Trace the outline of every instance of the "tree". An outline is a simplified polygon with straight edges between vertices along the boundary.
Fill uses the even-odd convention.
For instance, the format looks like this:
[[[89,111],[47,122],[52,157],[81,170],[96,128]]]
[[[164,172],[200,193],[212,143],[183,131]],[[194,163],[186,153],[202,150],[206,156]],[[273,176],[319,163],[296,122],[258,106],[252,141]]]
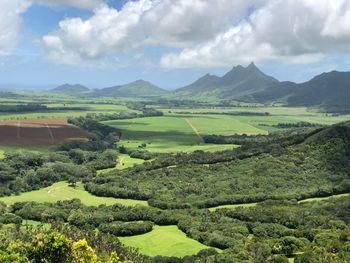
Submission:
[[[90,247],[85,239],[81,239],[83,240],[77,240],[79,241],[73,243],[73,247],[72,245],[74,259],[76,263],[93,263],[97,262],[97,257],[94,250]]]

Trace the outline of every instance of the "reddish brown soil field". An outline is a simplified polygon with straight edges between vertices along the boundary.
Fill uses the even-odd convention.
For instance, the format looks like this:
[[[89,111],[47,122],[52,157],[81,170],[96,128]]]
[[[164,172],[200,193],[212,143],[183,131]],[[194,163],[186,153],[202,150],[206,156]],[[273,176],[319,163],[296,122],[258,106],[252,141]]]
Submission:
[[[85,131],[69,125],[66,118],[52,119],[45,118],[45,119],[18,120],[4,121],[0,121],[0,145],[5,146],[45,146],[57,144],[67,141],[76,140],[87,140],[87,134]]]

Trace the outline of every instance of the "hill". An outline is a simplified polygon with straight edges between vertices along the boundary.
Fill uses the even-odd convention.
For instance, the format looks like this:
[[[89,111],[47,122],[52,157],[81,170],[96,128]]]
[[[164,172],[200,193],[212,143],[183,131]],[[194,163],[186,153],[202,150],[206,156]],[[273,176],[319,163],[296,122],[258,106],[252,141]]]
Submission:
[[[62,85],[57,87],[51,90],[51,92],[58,93],[66,94],[71,95],[77,95],[89,92],[90,91],[89,88],[86,87],[82,85],[78,84],[70,85],[72,84],[64,84]]]
[[[251,95],[254,100],[260,102],[283,101],[292,106],[318,106],[328,111],[343,112],[349,112],[350,108],[350,72],[331,71],[333,72],[323,73],[306,82],[298,84],[291,82],[281,82],[275,85],[273,85],[269,88]]]
[[[115,86],[98,90],[94,92],[93,96],[100,97],[158,97],[167,93],[167,91],[162,89],[155,85],[147,81],[142,80],[138,80],[127,84]]]
[[[220,77],[207,74],[188,86],[177,89],[172,96],[181,98],[190,96],[199,98],[208,97],[223,99],[240,99],[249,97],[252,94],[266,89],[280,82],[272,77],[265,74],[257,68],[255,64],[251,63],[248,67],[238,66],[234,67],[231,71],[227,72],[224,76]]]
[[[196,99],[210,98],[221,99],[231,99],[248,102],[264,103],[281,102],[291,106],[309,106],[319,107],[327,111],[333,112],[344,113],[350,112],[350,72],[344,72],[334,71],[321,74],[303,83],[296,83],[289,81],[281,82],[274,78],[265,74],[253,63],[246,67],[240,66],[234,67],[222,77],[208,74],[189,85],[176,90],[169,96],[179,99],[190,97]]]

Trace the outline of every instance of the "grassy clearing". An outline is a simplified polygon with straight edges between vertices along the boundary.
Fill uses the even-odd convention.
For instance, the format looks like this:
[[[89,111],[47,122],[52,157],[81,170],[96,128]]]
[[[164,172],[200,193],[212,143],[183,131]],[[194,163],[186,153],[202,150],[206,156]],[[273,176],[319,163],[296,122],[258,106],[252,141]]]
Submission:
[[[331,199],[336,198],[346,197],[350,196],[349,192],[344,194],[340,194],[324,197],[309,198],[298,201],[298,203],[302,204],[303,203],[318,201],[322,201]]]
[[[169,256],[183,257],[187,255],[192,255],[197,253],[203,249],[207,249],[208,247],[186,236],[186,234],[181,231],[175,226],[155,226],[151,232],[145,234],[128,237],[119,237],[120,241],[127,246],[134,247],[138,249],[143,254],[151,256],[155,256],[159,255],[164,256]]]
[[[97,171],[98,174],[107,172],[115,170],[121,170],[126,169],[138,164],[141,164],[146,161],[145,160],[131,157],[127,154],[120,154],[118,157],[118,161],[115,168],[109,168]]]
[[[337,198],[346,197],[350,196],[349,192],[344,194],[341,194],[333,195],[325,197],[321,197],[309,198],[301,200],[298,201],[299,204],[318,201],[323,201],[328,200],[333,198]],[[212,212],[217,210],[218,209],[224,209],[222,208],[231,209],[235,209],[241,207],[245,208],[249,207],[253,207],[257,205],[259,203],[247,203],[245,204],[238,204],[226,205],[222,205],[214,207],[209,208],[209,212],[210,210]]]
[[[82,184],[78,183],[75,188],[71,187],[65,182],[59,182],[47,187],[39,190],[23,193],[19,195],[15,196],[9,196],[0,198],[0,201],[2,201],[9,205],[10,205],[16,202],[24,202],[28,201],[41,202],[46,202],[53,203],[59,201],[66,200],[70,200],[75,198],[80,199],[83,204],[90,206],[106,205],[121,204],[125,206],[147,205],[146,201],[137,200],[129,199],[123,199],[103,197],[98,197],[91,194],[84,190]]]
[[[248,203],[246,204],[239,204],[227,205],[223,205],[210,208],[209,207],[209,211],[213,212],[214,211],[218,210],[219,209],[225,209],[223,208],[230,209],[235,209],[241,207],[245,208],[249,207],[253,207],[257,205],[257,203]]]
[[[119,157],[118,164],[116,168],[120,170],[132,167],[135,165],[140,164],[141,164],[146,160],[135,158],[130,157],[128,154],[120,154]]]

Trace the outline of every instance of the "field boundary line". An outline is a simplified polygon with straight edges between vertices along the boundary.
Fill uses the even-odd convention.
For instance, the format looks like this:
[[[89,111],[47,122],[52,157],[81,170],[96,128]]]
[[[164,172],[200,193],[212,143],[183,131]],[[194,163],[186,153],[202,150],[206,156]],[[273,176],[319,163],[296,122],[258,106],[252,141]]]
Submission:
[[[17,123],[17,139],[20,139],[20,131],[21,123],[19,120]]]
[[[198,130],[190,121],[188,118],[185,118],[185,120],[187,123],[191,128],[196,135],[200,138],[202,142],[204,142],[203,139]]]
[[[54,139],[54,137],[51,129],[47,123],[45,123],[45,125],[47,128],[50,136],[53,141]]]

